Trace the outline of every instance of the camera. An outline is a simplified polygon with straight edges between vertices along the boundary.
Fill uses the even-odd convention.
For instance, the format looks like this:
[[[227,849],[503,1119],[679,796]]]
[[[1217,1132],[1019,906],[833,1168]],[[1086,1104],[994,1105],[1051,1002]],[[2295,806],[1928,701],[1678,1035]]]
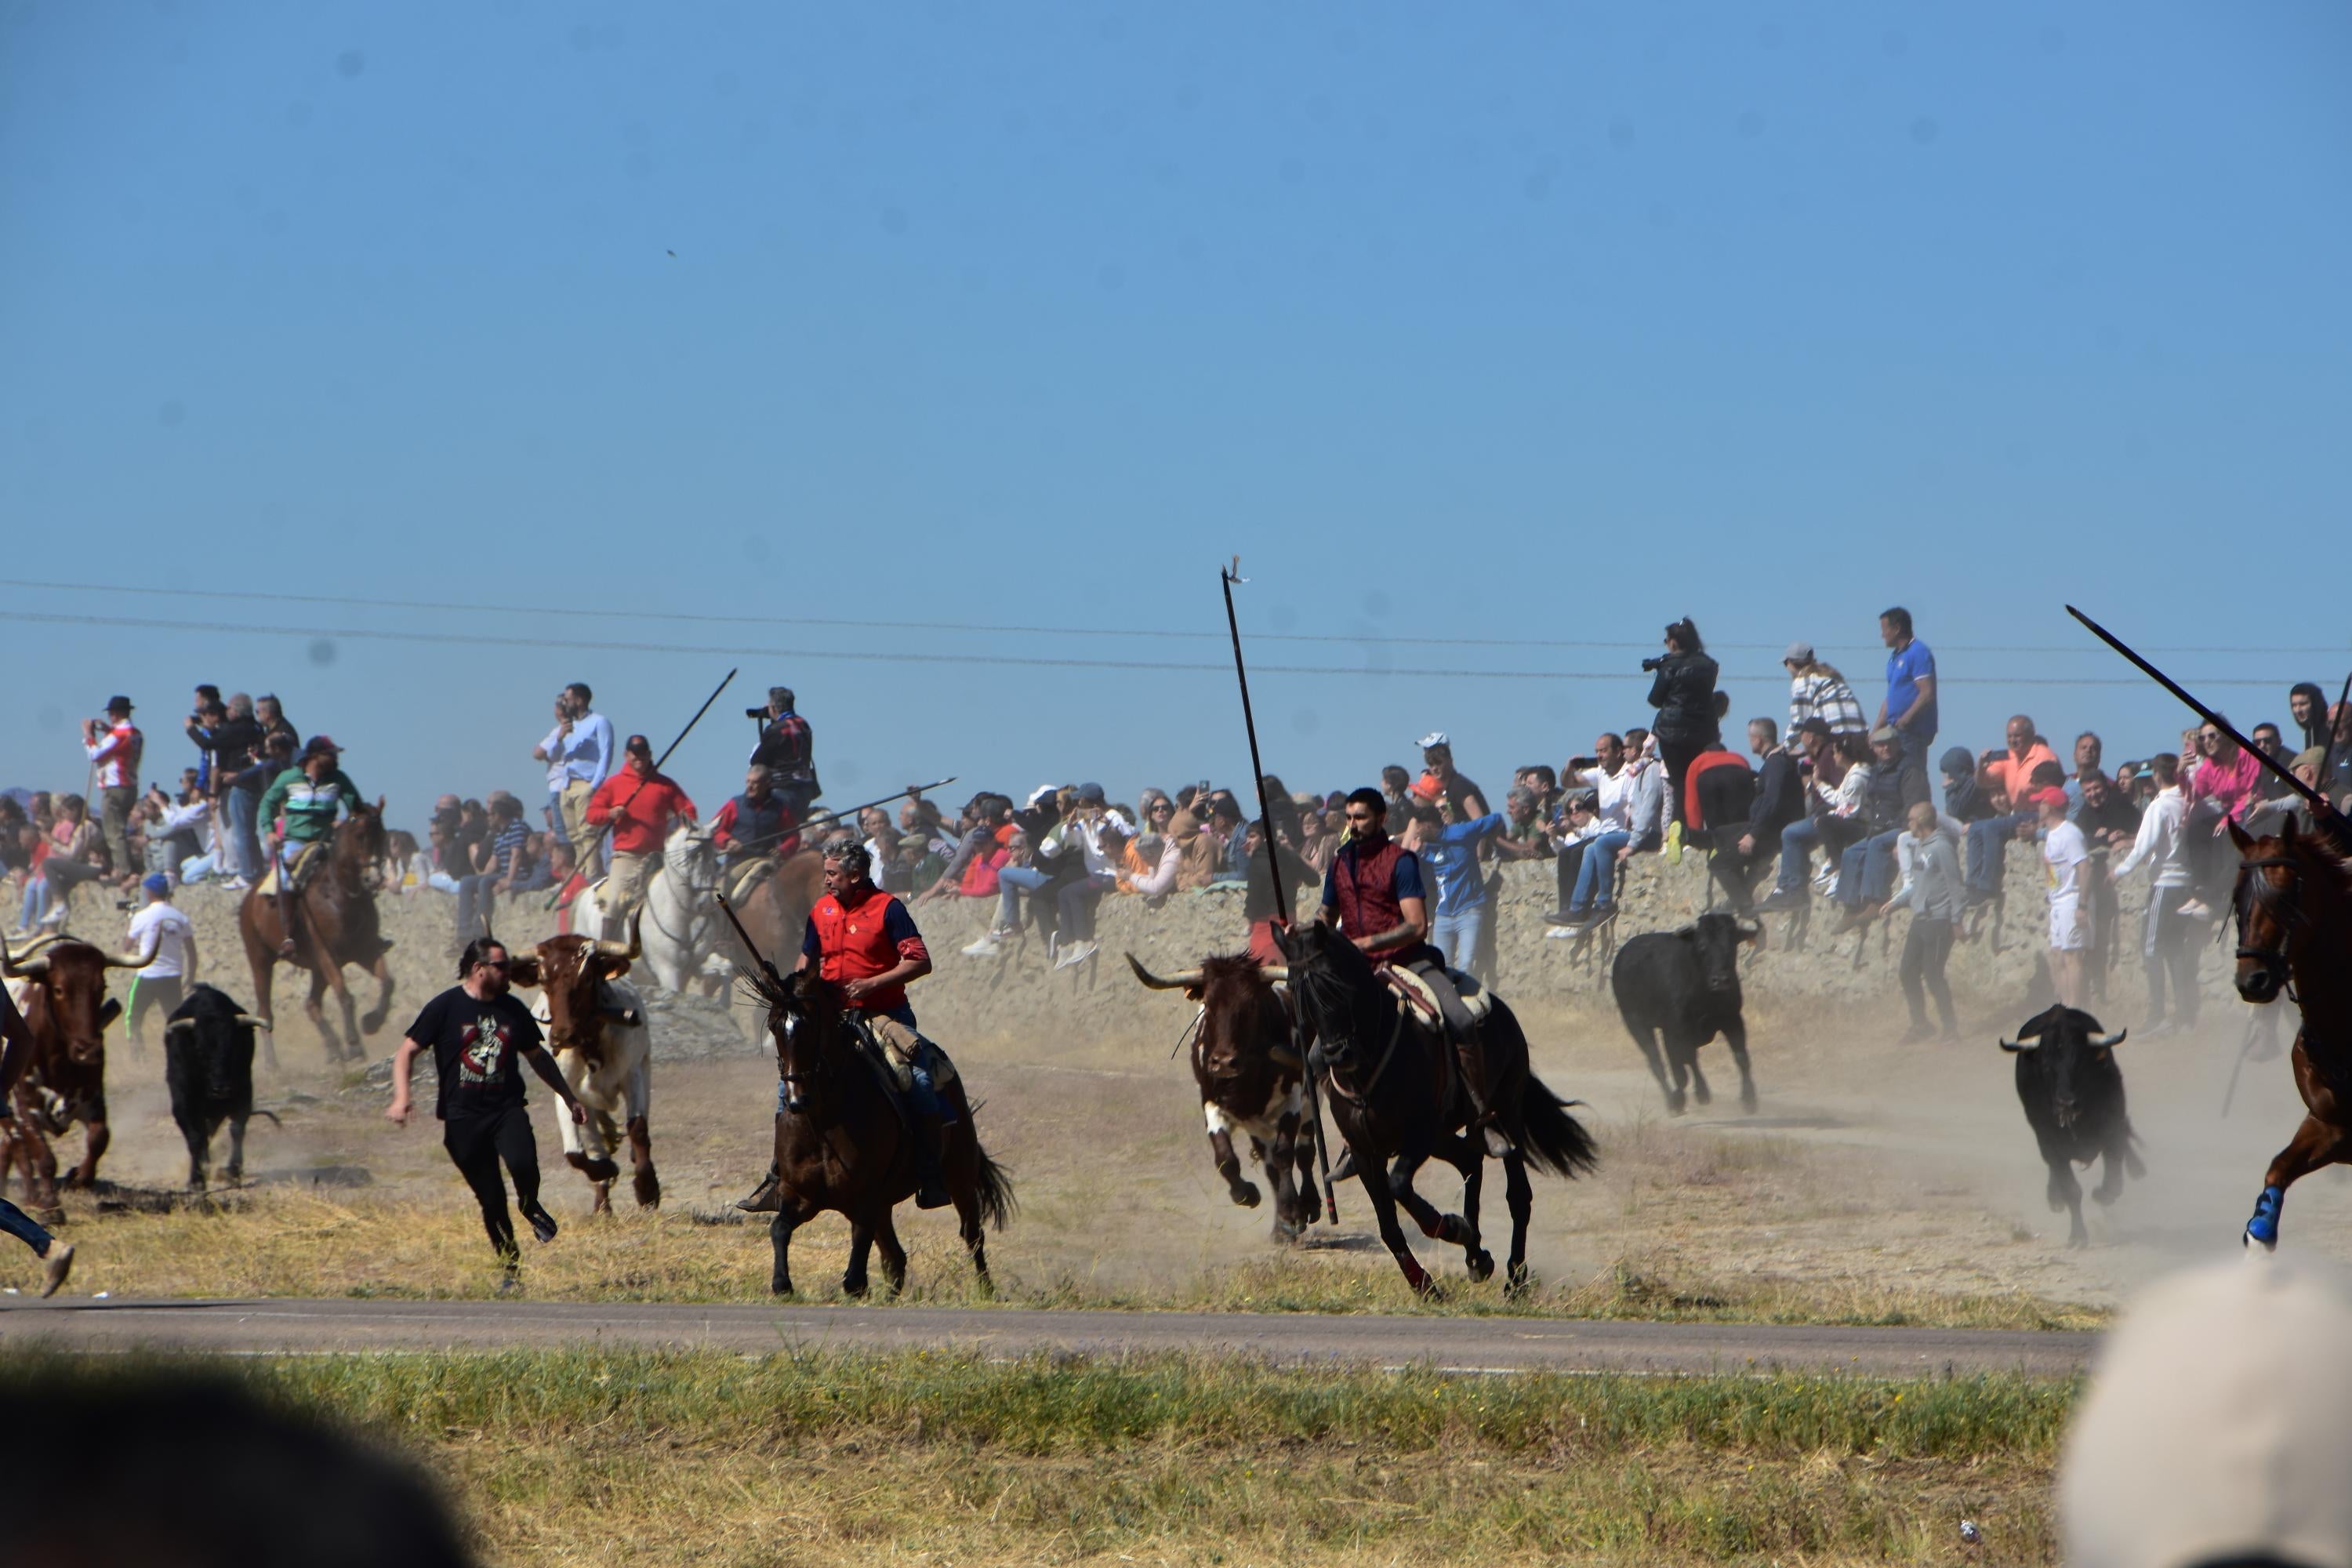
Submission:
[[[135,899],[121,899],[115,900],[114,906],[117,910],[125,911],[136,910],[142,907],[144,900]]]
[[[747,708],[744,711],[746,717],[752,720],[764,721],[770,716],[766,706],[758,707]]]
[[[1646,673],[1654,672],[1660,668],[1664,661],[1663,657],[1653,657],[1642,659],[1640,668]]]

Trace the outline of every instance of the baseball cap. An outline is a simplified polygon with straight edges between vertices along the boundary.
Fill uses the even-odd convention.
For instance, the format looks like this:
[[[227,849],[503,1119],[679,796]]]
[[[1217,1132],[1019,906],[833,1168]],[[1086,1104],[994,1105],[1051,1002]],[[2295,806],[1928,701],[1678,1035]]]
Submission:
[[[142,880],[141,886],[148,893],[160,895],[168,894],[171,886],[169,879],[164,874],[159,872],[147,874]]]
[[[334,742],[330,736],[320,733],[310,736],[302,748],[302,754],[305,758],[321,754],[341,754],[343,749]]]
[[[650,744],[646,736],[641,733],[635,733],[626,738],[624,748],[625,752],[639,752],[650,755]]]
[[[2063,789],[2054,786],[2048,786],[2032,794],[2031,800],[2037,807],[2047,805],[2054,805],[2063,809],[2069,803]]]
[[[2160,1280],[2129,1309],[2105,1344],[2066,1442],[2056,1491],[2067,1562],[2082,1568],[2179,1568],[2209,1562],[2352,1563],[2352,1489],[2343,1485],[2342,1455],[2352,1424],[2352,1286],[2331,1266],[2253,1254]]]
[[[1451,745],[1448,733],[1441,730],[1434,730],[1421,737],[1418,745],[1424,750],[1435,747]]]
[[[1814,661],[1815,651],[1811,644],[1801,640],[1791,641],[1784,653],[1783,663],[1809,664]]]
[[[132,710],[133,704],[127,696],[119,694],[110,697],[106,705],[106,710],[110,713],[117,712],[128,713]]]
[[[1434,802],[1444,792],[1444,783],[1434,773],[1423,773],[1410,787],[1410,792],[1415,796],[1424,801]]]
[[[1104,788],[1099,783],[1087,782],[1077,784],[1076,792],[1076,798],[1082,803],[1091,805],[1102,805],[1106,798]]]
[[[1035,807],[1045,801],[1058,795],[1058,786],[1051,784],[1038,785],[1026,798],[1026,805],[1030,807]]]
[[[1895,743],[1900,740],[1900,733],[1894,726],[1883,724],[1872,731],[1868,739],[1874,743]]]

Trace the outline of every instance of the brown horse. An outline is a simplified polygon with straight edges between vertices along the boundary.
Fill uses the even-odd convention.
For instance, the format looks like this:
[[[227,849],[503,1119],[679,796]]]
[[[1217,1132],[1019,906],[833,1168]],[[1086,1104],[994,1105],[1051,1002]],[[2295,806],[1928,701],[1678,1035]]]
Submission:
[[[2347,861],[2347,834],[2343,819],[2329,813],[2321,832],[2300,831],[2291,816],[2278,836],[2255,839],[2231,824],[2229,832],[2242,858],[2234,900],[2237,937],[2235,984],[2243,1001],[2268,1005],[2284,992],[2296,1001],[2303,1020],[2291,1052],[2294,1079],[2307,1112],[2289,1143],[2273,1160],[2243,1237],[2247,1245],[2275,1248],[2284,1190],[2301,1176],[2328,1164],[2352,1160],[2352,973],[2344,963],[2352,941],[2352,865]]]
[[[785,858],[752,891],[749,899],[734,906],[736,915],[753,947],[740,962],[756,968],[756,953],[793,954],[800,952],[808,918],[823,890],[823,858],[819,851],[809,847]],[[755,1041],[765,1029],[764,1023],[755,1018],[751,1026]]]
[[[791,1236],[799,1226],[827,1209],[845,1215],[852,1227],[849,1260],[841,1282],[845,1295],[865,1295],[870,1247],[878,1241],[889,1288],[894,1294],[905,1282],[906,1255],[894,1228],[892,1208],[913,1195],[918,1183],[911,1129],[884,1082],[882,1067],[856,1044],[843,1018],[840,989],[812,970],[768,978],[746,977],[768,1005],[768,1027],[778,1052],[781,1080],[773,1137],[782,1203],[771,1225],[773,1294],[792,1294],[788,1260]],[[1006,1173],[981,1148],[969,1113],[948,1131],[940,1167],[961,1223],[961,1233],[983,1289],[992,1289],[984,1252],[983,1225],[1003,1230],[1014,1205]]]
[[[274,1021],[271,978],[289,923],[295,952],[285,961],[310,972],[311,985],[303,1008],[320,1034],[330,1063],[362,1058],[361,1035],[379,1032],[388,1013],[394,985],[385,957],[390,942],[381,935],[373,886],[387,847],[381,797],[373,806],[356,802],[332,833],[320,865],[291,897],[263,893],[258,884],[246,894],[239,910],[239,927],[256,992],[255,1014]],[[380,987],[375,1005],[355,1024],[353,1001],[341,972],[346,963],[368,967]],[[320,998],[331,986],[336,995],[343,1027],[340,1041],[326,1023]],[[262,1037],[268,1066],[277,1069],[273,1036],[266,1024]],[[281,924],[280,904],[290,909],[290,920]]]
[[[1336,929],[1318,922],[1276,932],[1305,1025],[1317,1040],[1313,1060],[1330,1089],[1329,1110],[1355,1161],[1381,1237],[1411,1287],[1423,1295],[1437,1295],[1437,1286],[1413,1256],[1395,1216],[1402,1205],[1429,1237],[1461,1247],[1472,1279],[1490,1278],[1495,1259],[1481,1246],[1477,1212],[1486,1148],[1483,1139],[1465,1134],[1472,1110],[1448,1041],[1402,1005],[1365,955]],[[1559,1099],[1530,1071],[1528,1042],[1514,1015],[1495,997],[1483,1029],[1488,1103],[1514,1149],[1503,1158],[1513,1230],[1506,1286],[1514,1295],[1527,1288],[1526,1241],[1533,1201],[1527,1164],[1570,1178],[1593,1167],[1597,1154],[1589,1135]],[[1455,1166],[1465,1180],[1463,1214],[1440,1214],[1412,1186],[1416,1172],[1433,1156]]]

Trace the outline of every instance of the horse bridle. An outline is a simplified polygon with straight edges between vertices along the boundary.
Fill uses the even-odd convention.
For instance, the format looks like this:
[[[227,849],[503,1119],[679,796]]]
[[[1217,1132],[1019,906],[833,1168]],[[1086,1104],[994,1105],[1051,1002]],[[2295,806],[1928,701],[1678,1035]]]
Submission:
[[[1388,1039],[1370,1072],[1359,1088],[1351,1089],[1340,1081],[1339,1072],[1356,1056],[1356,1044],[1352,1032],[1335,1037],[1320,1017],[1313,1020],[1325,1067],[1324,1076],[1335,1094],[1360,1107],[1376,1088],[1402,1038],[1407,1011],[1400,1005],[1393,1008],[1394,1021]],[[1307,998],[1327,999],[1330,988],[1342,988],[1349,1003],[1343,1010],[1353,1025],[1357,991],[1317,968],[1294,963],[1291,980],[1304,1005],[1313,1005]]]
[[[805,1111],[811,1101],[810,1087],[823,1076],[819,1066],[813,1066],[805,1070],[793,1070],[784,1067],[787,1058],[781,1046],[791,1042],[798,1029],[811,1026],[811,1022],[795,1003],[788,1003],[783,1009],[782,1033],[785,1040],[780,1043],[779,1058],[780,1077],[784,1091],[784,1110],[794,1112]],[[822,1051],[813,1049],[813,1054],[821,1065]]]
[[[2276,983],[2281,992],[2294,1000],[2291,965],[2283,948],[2252,948],[2244,942],[2246,904],[2257,897],[2246,879],[2258,869],[2283,868],[2290,875],[2284,889],[2272,889],[2285,910],[2277,922],[2283,938],[2291,922],[2303,919],[2300,908],[2294,900],[2303,867],[2292,857],[2273,856],[2241,861],[2236,914],[2239,940],[2234,957],[2239,961],[2255,960]]]

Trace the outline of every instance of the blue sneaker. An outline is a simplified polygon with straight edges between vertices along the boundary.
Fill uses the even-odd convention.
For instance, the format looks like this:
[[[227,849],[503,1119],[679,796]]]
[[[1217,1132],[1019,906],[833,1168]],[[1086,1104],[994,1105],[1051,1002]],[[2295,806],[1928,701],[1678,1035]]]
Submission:
[[[2266,1250],[2273,1250],[2277,1243],[2279,1220],[2284,1198],[2284,1189],[2276,1186],[2265,1186],[2258,1198],[2253,1214],[2245,1226],[2244,1242],[2248,1245],[2258,1245]]]

